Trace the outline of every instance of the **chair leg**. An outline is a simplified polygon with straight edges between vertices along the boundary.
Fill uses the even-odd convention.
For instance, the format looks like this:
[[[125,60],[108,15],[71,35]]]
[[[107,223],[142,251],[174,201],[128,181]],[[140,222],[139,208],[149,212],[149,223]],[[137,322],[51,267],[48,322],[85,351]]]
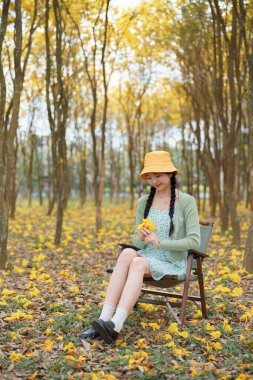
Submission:
[[[192,266],[193,256],[190,254],[188,257],[187,267],[183,293],[182,304],[180,314],[180,319],[183,327],[185,314],[186,309],[186,305],[188,297],[189,288],[190,284],[190,275]]]
[[[202,267],[202,262],[200,257],[198,257],[197,260],[197,269],[198,279],[200,294],[201,302],[202,314],[204,318],[207,318],[207,313],[205,297],[204,286],[203,276]]]

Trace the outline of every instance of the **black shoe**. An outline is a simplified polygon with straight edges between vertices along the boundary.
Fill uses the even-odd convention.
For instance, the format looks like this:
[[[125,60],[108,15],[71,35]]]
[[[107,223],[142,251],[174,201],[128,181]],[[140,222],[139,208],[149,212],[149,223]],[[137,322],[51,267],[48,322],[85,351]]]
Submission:
[[[83,332],[79,335],[80,338],[86,340],[87,338],[94,339],[100,336],[100,335],[95,329],[91,327],[91,328],[88,329]]]
[[[114,330],[115,326],[115,324],[111,321],[106,322],[101,319],[98,319],[92,323],[93,328],[95,329],[97,333],[99,333],[102,338],[105,342],[110,344],[117,340],[119,334],[118,332]]]

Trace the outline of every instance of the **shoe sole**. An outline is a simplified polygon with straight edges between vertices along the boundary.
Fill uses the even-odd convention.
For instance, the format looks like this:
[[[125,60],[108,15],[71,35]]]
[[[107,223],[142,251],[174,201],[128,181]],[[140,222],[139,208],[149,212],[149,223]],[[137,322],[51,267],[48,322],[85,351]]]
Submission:
[[[100,335],[104,340],[106,343],[110,344],[114,343],[114,341],[109,335],[103,326],[98,323],[99,322],[95,321],[92,324],[92,326]]]
[[[90,339],[95,339],[99,337],[99,334],[95,333],[97,334],[91,334],[93,333],[86,335],[84,335],[80,334],[79,337],[81,339],[85,339],[83,340]]]

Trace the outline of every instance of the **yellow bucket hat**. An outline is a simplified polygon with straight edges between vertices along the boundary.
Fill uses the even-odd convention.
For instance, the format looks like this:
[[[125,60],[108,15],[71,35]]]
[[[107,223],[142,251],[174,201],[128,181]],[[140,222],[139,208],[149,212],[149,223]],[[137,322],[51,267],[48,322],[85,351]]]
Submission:
[[[178,170],[173,164],[169,153],[165,151],[152,151],[154,152],[150,152],[145,155],[144,163],[144,167],[142,171],[139,176],[139,178],[144,179],[146,179],[147,173],[170,173],[175,172],[176,175],[178,171]]]

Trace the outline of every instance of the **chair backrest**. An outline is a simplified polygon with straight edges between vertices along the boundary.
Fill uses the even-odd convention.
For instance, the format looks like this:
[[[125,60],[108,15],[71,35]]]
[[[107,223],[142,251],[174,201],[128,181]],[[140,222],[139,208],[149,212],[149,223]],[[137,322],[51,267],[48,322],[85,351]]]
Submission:
[[[206,253],[207,247],[209,242],[213,227],[213,223],[205,222],[200,221],[200,246],[198,250],[198,251],[202,253]],[[195,259],[193,259],[192,265],[192,269],[197,269],[197,260]]]
[[[200,248],[197,250],[202,253],[206,253],[207,247],[209,242],[213,227],[213,223],[203,222],[200,221]]]

